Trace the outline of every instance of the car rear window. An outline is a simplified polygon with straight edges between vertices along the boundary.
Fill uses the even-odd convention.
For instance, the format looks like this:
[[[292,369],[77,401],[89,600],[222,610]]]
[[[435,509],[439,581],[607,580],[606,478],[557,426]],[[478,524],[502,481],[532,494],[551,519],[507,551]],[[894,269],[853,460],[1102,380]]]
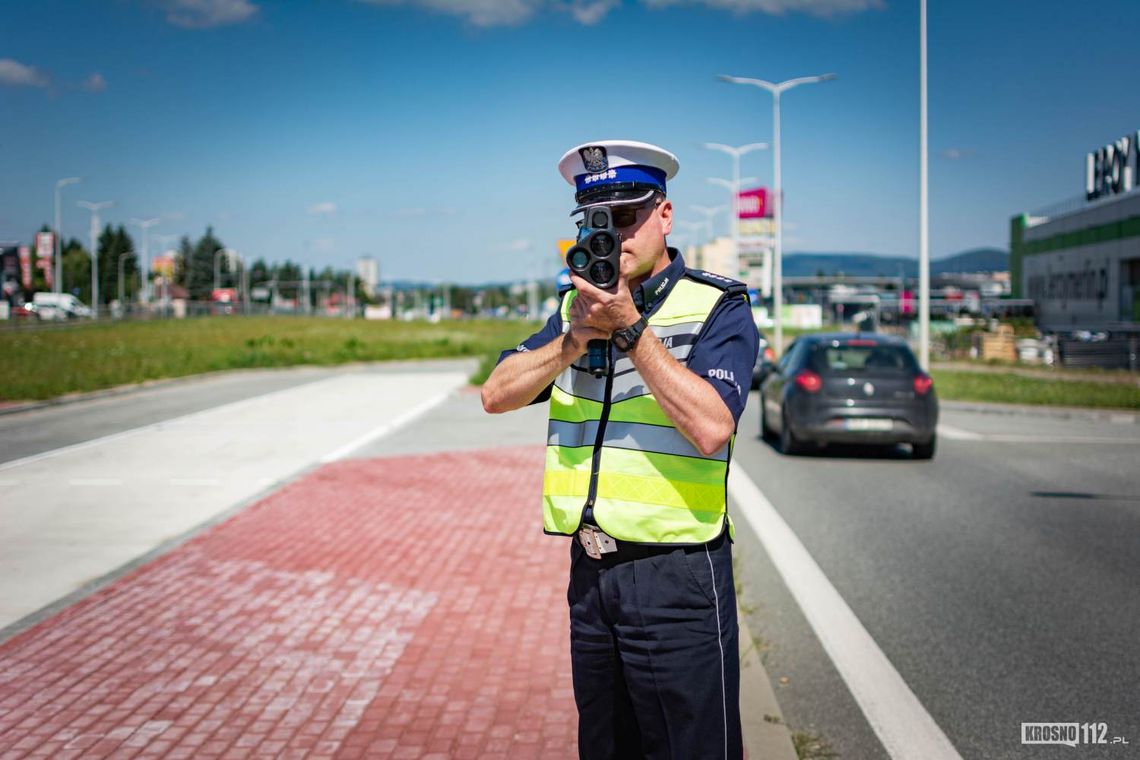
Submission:
[[[850,344],[840,342],[820,345],[814,349],[810,362],[812,369],[819,373],[830,372],[863,371],[871,372],[882,371],[917,371],[917,363],[909,349],[903,346]]]

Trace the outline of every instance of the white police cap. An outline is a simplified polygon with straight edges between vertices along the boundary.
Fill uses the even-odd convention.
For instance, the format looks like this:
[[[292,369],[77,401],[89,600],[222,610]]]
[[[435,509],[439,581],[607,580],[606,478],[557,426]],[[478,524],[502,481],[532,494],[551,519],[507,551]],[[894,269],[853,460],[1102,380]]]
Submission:
[[[666,182],[678,173],[679,163],[675,155],[664,149],[648,143],[624,140],[603,140],[580,145],[568,151],[559,162],[559,171],[569,184],[575,187],[575,197],[580,207],[601,203],[619,205],[625,203],[639,203],[647,199],[655,192],[666,193]]]

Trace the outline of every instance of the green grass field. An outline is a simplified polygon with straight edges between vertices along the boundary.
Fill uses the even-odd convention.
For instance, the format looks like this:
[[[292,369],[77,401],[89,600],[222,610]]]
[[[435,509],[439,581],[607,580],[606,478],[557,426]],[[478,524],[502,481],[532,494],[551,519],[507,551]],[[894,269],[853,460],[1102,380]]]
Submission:
[[[216,317],[199,319],[125,323],[82,324],[58,329],[0,329],[0,400],[34,400],[162,378],[170,378],[226,369],[280,367],[303,364],[330,365],[362,361],[451,357],[496,357],[501,349],[511,347],[538,328],[533,322],[478,320],[436,323],[375,321],[291,317]]]
[[[470,380],[479,385],[489,374],[500,351],[517,343],[538,328],[538,323],[490,320],[455,321],[440,323],[374,321],[289,317],[226,317],[146,322],[82,324],[58,329],[0,329],[0,400],[36,400],[151,380],[229,369],[339,364],[362,361],[456,357],[478,357],[481,365]],[[1140,389],[1133,384],[1078,380],[1035,379],[1001,372],[977,372],[934,369],[933,374],[940,399],[1140,410]]]
[[[1106,382],[1091,380],[1064,380],[1040,379],[999,372],[977,372],[933,369],[931,373],[938,397],[944,400],[972,401],[1021,404],[1102,408],[1140,409],[1140,388],[1133,384]]]

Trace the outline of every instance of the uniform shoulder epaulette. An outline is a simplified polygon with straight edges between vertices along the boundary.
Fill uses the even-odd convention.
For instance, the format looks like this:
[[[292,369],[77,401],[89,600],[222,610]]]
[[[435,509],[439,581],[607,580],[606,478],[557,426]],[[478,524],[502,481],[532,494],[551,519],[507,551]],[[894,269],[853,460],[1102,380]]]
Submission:
[[[747,294],[747,285],[740,281],[707,271],[688,268],[686,268],[683,275],[698,282],[712,286],[724,291],[730,295],[734,295],[742,293]]]

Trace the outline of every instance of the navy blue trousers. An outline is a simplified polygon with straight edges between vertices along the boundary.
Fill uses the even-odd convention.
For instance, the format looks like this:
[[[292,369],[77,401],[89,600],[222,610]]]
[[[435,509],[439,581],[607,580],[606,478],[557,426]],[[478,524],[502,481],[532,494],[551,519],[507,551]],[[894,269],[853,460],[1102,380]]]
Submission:
[[[719,758],[738,760],[743,755],[739,708],[739,676],[738,633],[730,542],[726,534],[706,545],[673,548],[625,545],[615,554],[595,561],[572,539],[569,590],[573,684],[579,716],[578,747],[582,759],[672,758],[676,759]]]

